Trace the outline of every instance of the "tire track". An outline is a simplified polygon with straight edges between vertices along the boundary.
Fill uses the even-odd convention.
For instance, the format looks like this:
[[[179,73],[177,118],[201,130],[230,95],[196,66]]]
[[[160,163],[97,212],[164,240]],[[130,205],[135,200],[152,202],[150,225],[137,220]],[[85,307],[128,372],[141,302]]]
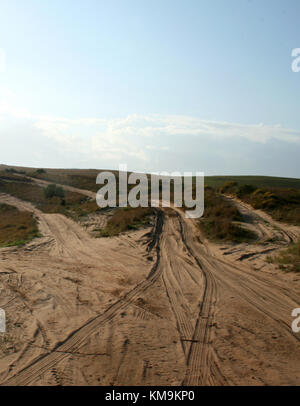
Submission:
[[[214,300],[216,300],[216,284],[209,267],[204,261],[200,259],[190,240],[192,234],[187,232],[187,226],[180,213],[176,211],[177,217],[179,221],[180,228],[179,232],[183,243],[189,255],[193,258],[199,269],[203,277],[204,285],[203,293],[201,299],[199,312],[194,329],[188,332],[190,334],[189,339],[190,343],[188,351],[186,353],[187,371],[182,385],[205,385],[209,383],[208,379],[210,367],[210,339],[214,308]]]
[[[146,280],[137,285],[136,287],[126,294],[124,298],[119,300],[112,305],[101,315],[97,316],[89,321],[78,329],[74,331],[62,342],[56,345],[51,353],[43,355],[28,365],[12,377],[6,380],[2,385],[13,386],[19,385],[23,386],[29,384],[37,378],[42,375],[60,361],[68,356],[73,352],[78,350],[80,347],[90,335],[104,324],[111,320],[133,302],[138,296],[152,285],[160,276],[163,270],[159,268],[160,258],[160,240],[163,229],[164,221],[164,215],[161,210],[157,210],[155,229],[153,233],[153,240],[149,246],[149,251],[156,247],[156,261]]]

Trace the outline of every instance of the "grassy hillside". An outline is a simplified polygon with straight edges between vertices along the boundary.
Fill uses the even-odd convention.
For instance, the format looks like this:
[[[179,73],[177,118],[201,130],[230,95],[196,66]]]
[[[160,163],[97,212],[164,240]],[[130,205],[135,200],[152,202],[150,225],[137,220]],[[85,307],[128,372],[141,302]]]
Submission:
[[[63,197],[55,196],[50,198],[46,196],[45,189],[31,182],[23,182],[19,180],[8,180],[1,178],[1,172],[0,175],[0,193],[4,193],[9,194],[23,200],[31,202],[40,210],[47,213],[60,213],[75,219],[86,214],[93,212],[100,211],[100,210],[95,201],[92,201],[82,194],[65,190]]]
[[[253,208],[263,210],[272,216],[276,220],[296,225],[300,225],[300,189],[290,188],[269,187],[259,188],[251,184],[243,184],[241,185],[236,182],[227,182],[219,189],[221,193],[234,195],[245,202],[253,206]]]
[[[289,188],[300,189],[300,179],[292,178],[273,177],[263,176],[206,176],[205,179],[205,185],[210,186],[216,188],[220,188],[226,182],[236,182],[240,185],[250,184],[255,186],[258,188]]]
[[[134,230],[144,226],[148,226],[152,223],[150,217],[154,214],[154,210],[151,208],[145,208],[139,207],[137,208],[120,208],[115,211],[113,215],[109,220],[106,227],[98,232],[100,232],[99,236],[104,237],[109,237],[117,235],[122,232],[130,230]]]
[[[23,199],[28,200],[38,205],[42,210],[52,212],[60,212],[68,215],[79,216],[97,209],[95,202],[85,202],[81,195],[68,192],[66,196],[66,204],[64,208],[60,203],[59,199],[45,200],[41,189],[27,181],[24,175],[49,181],[55,183],[67,185],[96,192],[101,186],[96,184],[96,178],[100,170],[92,169],[56,169],[3,166],[0,175],[0,189]],[[299,225],[300,221],[300,179],[292,178],[257,176],[206,176],[205,181],[206,186],[222,191],[222,187],[225,183],[232,182],[237,186],[229,192],[234,193],[240,198],[253,205],[253,207],[265,210],[276,219]],[[224,205],[217,197],[212,198],[211,191],[206,196],[205,212],[206,230],[215,237],[222,234],[221,228],[227,227],[229,234],[233,231],[233,227],[221,223],[219,218],[215,226],[210,220],[216,217],[214,213],[214,204],[218,207]],[[111,171],[116,175],[118,184],[118,171]],[[251,185],[251,190],[246,191],[247,185]]]
[[[12,206],[5,204],[0,204],[0,247],[8,246],[12,246],[16,245],[21,246],[28,242],[34,238],[39,236],[39,233],[36,221],[31,212],[21,212],[16,208]]]
[[[35,168],[0,165],[0,171],[2,166],[2,170],[10,170],[17,171],[20,175],[25,174],[34,177],[57,183],[64,184],[84,189],[90,190],[95,192],[99,189],[99,185],[96,185],[96,178],[99,172],[104,170],[92,169],[57,169]],[[290,188],[300,189],[300,179],[294,178],[275,177],[265,176],[205,176],[205,185],[216,188],[220,188],[225,182],[230,181],[238,182],[240,185],[247,184],[251,184],[259,188],[267,187]],[[112,171],[108,170],[118,176],[118,171]]]
[[[213,188],[206,186],[205,189],[205,209],[203,217],[198,222],[199,228],[203,230],[208,238],[217,241],[249,242],[258,238],[255,234],[245,228],[240,224],[244,221],[237,208],[225,200],[218,194],[217,194]]]

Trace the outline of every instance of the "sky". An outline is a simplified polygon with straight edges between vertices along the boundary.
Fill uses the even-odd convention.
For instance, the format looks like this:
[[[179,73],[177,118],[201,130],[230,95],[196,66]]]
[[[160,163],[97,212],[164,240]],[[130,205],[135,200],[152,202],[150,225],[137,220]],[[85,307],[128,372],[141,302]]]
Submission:
[[[0,163],[25,166],[42,167],[118,169],[119,164],[126,164],[130,170],[145,172],[158,171],[200,171],[208,175],[268,175],[300,178],[300,73],[292,71],[292,50],[300,47],[300,0],[50,0],[0,0]]]

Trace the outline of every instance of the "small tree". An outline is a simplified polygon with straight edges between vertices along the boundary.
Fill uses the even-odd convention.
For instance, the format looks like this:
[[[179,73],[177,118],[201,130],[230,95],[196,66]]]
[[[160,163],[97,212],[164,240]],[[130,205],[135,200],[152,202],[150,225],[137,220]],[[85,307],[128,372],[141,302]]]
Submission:
[[[241,185],[238,189],[237,196],[240,197],[247,195],[249,195],[253,193],[257,188],[255,186],[248,184],[243,184],[245,185]]]
[[[49,185],[44,189],[45,197],[49,199],[53,197],[54,197],[56,188],[56,185],[55,184],[51,184]]]
[[[236,181],[226,181],[222,187],[220,188],[220,192],[223,193],[234,193],[236,191],[238,184]]]
[[[51,198],[56,196],[61,198],[62,200],[65,196],[65,193],[63,188],[54,184],[49,184],[44,190],[45,196],[47,199],[51,199]]]
[[[57,196],[63,199],[65,197],[65,193],[63,188],[61,187],[56,187],[55,194]]]

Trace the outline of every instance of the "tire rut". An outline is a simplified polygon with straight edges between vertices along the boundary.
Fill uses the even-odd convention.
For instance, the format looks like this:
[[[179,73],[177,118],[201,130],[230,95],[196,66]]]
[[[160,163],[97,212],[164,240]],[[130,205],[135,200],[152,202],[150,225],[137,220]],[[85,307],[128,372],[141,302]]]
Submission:
[[[153,240],[156,242],[149,244],[149,251],[156,247],[156,261],[146,280],[139,284],[122,298],[112,305],[102,314],[90,320],[78,329],[74,331],[62,342],[56,345],[52,352],[41,356],[20,371],[12,377],[3,382],[3,386],[27,385],[43,374],[63,359],[70,355],[70,352],[78,351],[80,347],[90,335],[121,312],[133,302],[143,292],[151,286],[160,276],[162,271],[159,267],[160,259],[160,240],[163,229],[164,221],[164,215],[161,210],[157,210],[156,222],[153,234]]]

